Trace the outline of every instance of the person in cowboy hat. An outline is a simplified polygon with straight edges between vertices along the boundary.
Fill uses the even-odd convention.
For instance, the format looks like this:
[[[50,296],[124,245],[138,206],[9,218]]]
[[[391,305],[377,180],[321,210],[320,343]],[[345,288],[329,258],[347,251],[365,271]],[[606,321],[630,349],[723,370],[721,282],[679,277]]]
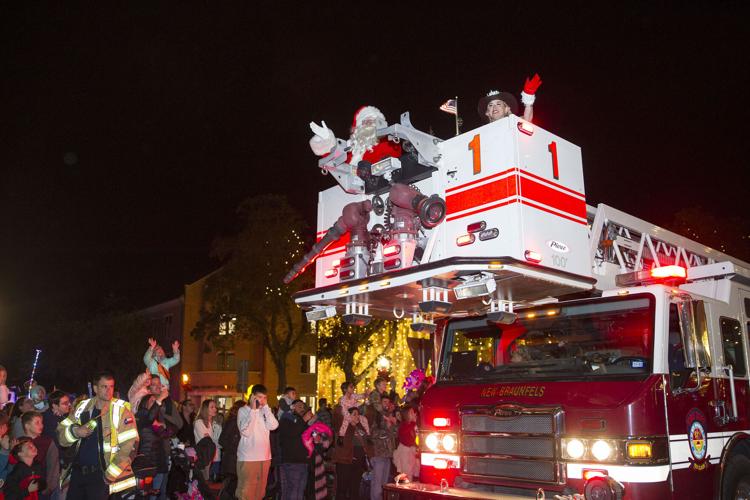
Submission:
[[[490,123],[506,117],[512,113],[518,115],[518,100],[510,93],[493,90],[479,100],[477,110],[481,118]],[[542,81],[538,74],[535,74],[533,78],[527,78],[523,90],[521,94],[523,103],[525,107],[523,118],[527,121],[531,122],[533,117],[533,106],[535,99],[535,93]]]

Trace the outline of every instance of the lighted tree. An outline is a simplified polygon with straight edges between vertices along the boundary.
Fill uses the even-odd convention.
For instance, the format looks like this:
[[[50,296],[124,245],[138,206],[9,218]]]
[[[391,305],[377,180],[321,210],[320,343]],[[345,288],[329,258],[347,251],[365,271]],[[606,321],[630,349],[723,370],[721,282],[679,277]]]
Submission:
[[[396,321],[373,320],[369,325],[361,327],[349,326],[342,322],[340,318],[336,317],[326,321],[325,334],[320,335],[318,343],[318,351],[320,359],[328,359],[342,370],[346,380],[353,382],[356,386],[376,362],[379,356],[386,354],[393,348],[397,335],[398,325]],[[360,370],[356,371],[358,356],[366,352],[371,353],[372,348],[379,350],[365,366],[359,366]],[[387,338],[384,345],[375,346],[372,338],[374,334],[383,329],[387,329]]]
[[[278,375],[279,394],[286,385],[287,357],[303,340],[310,328],[302,313],[290,296],[307,284],[304,274],[287,286],[281,280],[294,262],[302,256],[304,243],[300,237],[304,227],[303,219],[288,203],[285,197],[274,195],[264,195],[246,199],[237,209],[241,228],[234,236],[217,239],[212,252],[222,265],[221,269],[208,278],[204,292],[204,306],[201,312],[201,318],[192,333],[193,337],[207,339],[215,346],[226,342],[226,336],[219,336],[220,328],[228,328],[233,320],[233,335],[247,338],[259,336],[270,355]]]

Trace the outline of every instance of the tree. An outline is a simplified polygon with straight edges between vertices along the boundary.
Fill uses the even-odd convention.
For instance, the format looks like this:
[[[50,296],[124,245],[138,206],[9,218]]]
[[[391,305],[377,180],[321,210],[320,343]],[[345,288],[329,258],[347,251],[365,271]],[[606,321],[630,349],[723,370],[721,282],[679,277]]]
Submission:
[[[327,326],[331,329],[326,329],[327,334],[321,335],[319,339],[318,354],[321,359],[328,359],[344,372],[345,379],[357,385],[379,357],[392,349],[396,339],[398,323],[394,321],[374,320],[367,326],[359,327],[354,327],[344,324],[338,317],[327,320]],[[359,372],[355,372],[355,365],[358,360],[356,356],[369,351],[373,348],[372,336],[378,331],[385,328],[388,332],[388,339],[381,352],[376,354]]]
[[[300,236],[304,227],[302,218],[281,195],[262,195],[249,198],[240,204],[237,212],[241,228],[235,235],[215,240],[212,254],[221,262],[221,268],[208,278],[204,292],[204,306],[201,312],[201,318],[192,333],[193,337],[207,339],[216,347],[227,338],[219,338],[219,329],[233,319],[235,335],[247,338],[260,337],[269,353],[278,374],[278,393],[282,392],[286,384],[287,357],[302,341],[309,328],[302,312],[292,299],[292,295],[308,283],[304,275],[289,285],[283,284],[283,278],[294,262],[302,256],[304,244]]]

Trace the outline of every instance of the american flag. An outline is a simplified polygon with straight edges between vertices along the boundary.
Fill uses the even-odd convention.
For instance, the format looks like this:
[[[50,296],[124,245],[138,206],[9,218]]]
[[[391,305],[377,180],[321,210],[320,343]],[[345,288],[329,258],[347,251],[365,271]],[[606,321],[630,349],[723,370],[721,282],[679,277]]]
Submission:
[[[439,109],[445,112],[452,114],[457,115],[457,103],[456,99],[450,99],[448,100],[442,104]]]

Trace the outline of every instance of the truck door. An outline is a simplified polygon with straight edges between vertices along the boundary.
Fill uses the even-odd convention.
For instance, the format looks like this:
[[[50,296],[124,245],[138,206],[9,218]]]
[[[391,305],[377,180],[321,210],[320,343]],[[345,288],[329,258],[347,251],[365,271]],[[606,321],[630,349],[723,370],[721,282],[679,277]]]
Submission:
[[[667,413],[674,498],[707,499],[713,496],[713,479],[718,472],[723,443],[722,430],[714,420],[714,409],[710,404],[716,400],[714,381],[711,376],[712,356],[710,348],[706,306],[702,301],[685,300],[670,305],[668,354],[669,371],[668,382]]]

